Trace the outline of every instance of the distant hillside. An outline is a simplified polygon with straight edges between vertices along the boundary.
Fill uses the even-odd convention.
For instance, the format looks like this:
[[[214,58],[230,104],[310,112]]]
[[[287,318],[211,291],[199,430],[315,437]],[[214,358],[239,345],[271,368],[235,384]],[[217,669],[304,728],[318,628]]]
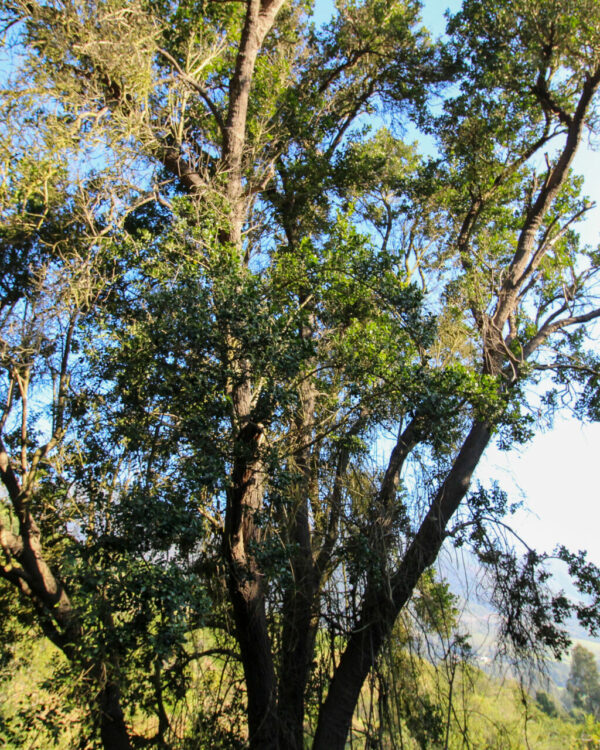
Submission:
[[[486,588],[483,582],[485,574],[475,557],[469,553],[461,550],[459,555],[456,551],[449,551],[442,557],[438,568],[441,575],[449,584],[452,591],[459,597],[462,627],[468,632],[478,665],[487,671],[491,670],[491,665],[495,664],[499,648],[497,634],[500,621],[500,616],[485,597]],[[549,584],[554,592],[564,592],[567,597],[574,600],[581,600],[582,596],[574,587],[565,564],[556,560],[549,560],[547,566],[552,575]],[[600,664],[600,638],[594,638],[572,617],[564,626],[572,641],[572,645],[580,644],[593,653]],[[550,678],[560,689],[565,687],[570,667],[570,656],[567,652],[561,661],[554,660],[550,654],[547,667]]]

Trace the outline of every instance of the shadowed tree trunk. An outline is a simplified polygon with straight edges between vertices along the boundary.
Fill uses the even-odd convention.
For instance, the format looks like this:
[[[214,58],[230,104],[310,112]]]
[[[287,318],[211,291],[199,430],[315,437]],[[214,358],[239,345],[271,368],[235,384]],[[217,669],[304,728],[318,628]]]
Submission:
[[[98,702],[100,711],[100,729],[101,739],[105,750],[130,750],[131,746],[121,706],[120,694],[120,690],[117,684],[113,683],[107,683],[100,691]]]
[[[282,651],[278,703],[278,718],[280,726],[280,747],[292,750],[302,750],[304,742],[305,692],[314,652],[315,637],[318,625],[317,601],[319,578],[313,558],[309,510],[316,488],[310,446],[314,437],[314,424],[316,401],[316,390],[310,379],[305,379],[300,388],[300,408],[296,428],[302,442],[294,457],[299,477],[291,503],[289,530],[290,561],[292,576],[283,598],[281,645]],[[307,341],[312,335],[310,324],[302,327],[301,336]]]

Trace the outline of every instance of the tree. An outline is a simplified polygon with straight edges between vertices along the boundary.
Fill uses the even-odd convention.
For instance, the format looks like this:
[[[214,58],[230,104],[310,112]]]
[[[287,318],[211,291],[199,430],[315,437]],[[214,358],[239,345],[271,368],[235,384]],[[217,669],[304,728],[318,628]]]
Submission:
[[[445,540],[471,545],[495,574],[494,595],[506,613],[505,631],[517,648],[565,646],[564,634],[556,628],[572,607],[544,590],[543,558],[530,551],[521,563],[490,532],[510,507],[500,491],[469,491],[472,474],[492,438],[508,445],[530,435],[529,386],[554,381],[543,402],[551,412],[562,389],[586,385],[576,405],[582,415],[597,416],[598,357],[586,348],[586,325],[600,316],[593,294],[599,256],[581,243],[574,227],[591,207],[569,167],[587,131],[594,132],[600,69],[600,17],[595,2],[540,0],[467,1],[449,24],[450,44],[435,45],[422,27],[414,0],[342,2],[334,19],[320,31],[310,28],[307,3],[263,0],[242,2],[7,2],[4,11],[37,108],[10,110],[17,123],[46,123],[53,138],[67,144],[62,200],[21,173],[6,182],[8,203],[4,252],[20,258],[8,313],[26,322],[3,347],[6,392],[0,472],[10,506],[2,525],[3,578],[20,592],[45,632],[86,675],[98,701],[103,746],[128,749],[132,741],[121,704],[156,715],[158,743],[168,742],[168,700],[186,688],[187,635],[200,625],[211,630],[242,663],[250,747],[304,747],[305,714],[316,714],[313,748],[344,748],[363,685]],[[50,304],[46,330],[23,361],[9,357],[31,339],[31,300],[56,300],[60,274],[69,281],[67,301]],[[429,161],[397,136],[398,125],[411,121],[438,137],[439,159]],[[562,551],[586,591],[598,595],[596,570]],[[29,413],[26,394],[34,382],[51,420]],[[428,96],[451,80],[441,116],[428,109]],[[598,597],[574,609],[591,628],[598,620]],[[78,268],[91,268],[93,294],[77,292]],[[387,460],[373,467],[368,457],[385,435]],[[314,676],[328,651],[325,690],[315,691]],[[366,117],[376,111],[390,127],[370,134]],[[318,638],[325,622],[333,635],[328,645]],[[5,101],[12,102],[20,82],[11,81]],[[34,194],[39,210],[22,197]]]
[[[574,706],[582,709],[588,714],[592,714],[596,719],[600,708],[600,684],[597,665],[594,655],[582,646],[577,645],[573,648],[569,678],[567,682],[567,690],[572,698]]]
[[[558,715],[558,710],[554,701],[550,695],[545,691],[536,691],[536,703],[540,710],[549,716],[554,717]]]

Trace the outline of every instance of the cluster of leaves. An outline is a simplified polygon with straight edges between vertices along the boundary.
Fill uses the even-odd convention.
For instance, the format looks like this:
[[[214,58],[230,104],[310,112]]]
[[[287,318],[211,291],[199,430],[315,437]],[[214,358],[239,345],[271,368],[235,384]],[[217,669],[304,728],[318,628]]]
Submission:
[[[535,156],[596,126],[593,106],[573,137],[579,102],[593,78],[598,54],[597,7],[589,0],[560,5],[556,0],[466,2],[449,24],[449,45],[434,44],[420,24],[418,2],[344,1],[323,29],[308,27],[308,2],[286,3],[256,56],[251,80],[239,81],[252,3],[109,1],[94,3],[7,3],[6,13],[23,56],[23,77],[8,90],[0,190],[2,430],[28,496],[25,511],[16,492],[1,525],[16,538],[35,516],[49,569],[69,597],[76,638],[33,596],[26,616],[41,608],[43,623],[77,668],[105,675],[118,684],[130,709],[159,717],[158,741],[166,743],[165,703],[182,701],[188,692],[189,636],[202,625],[232,633],[233,590],[256,584],[266,627],[279,652],[265,657],[281,666],[292,644],[285,642],[286,615],[309,610],[306,641],[331,622],[333,643],[328,668],[309,676],[311,700],[321,705],[338,656],[356,634],[365,609],[392,611],[401,567],[422,529],[433,529],[409,610],[423,631],[442,640],[458,665],[463,655],[452,596],[425,571],[445,537],[441,507],[461,502],[473,471],[460,468],[474,430],[482,432],[475,464],[493,434],[505,448],[533,434],[526,388],[548,369],[557,380],[545,403],[551,410],[563,387],[588,386],[577,407],[590,418],[598,415],[598,362],[575,326],[599,316],[591,297],[599,256],[581,243],[573,227],[589,208],[580,179],[568,172],[569,154],[537,164]],[[506,496],[497,488],[467,496],[468,520],[453,531],[457,544],[469,544],[492,573],[492,598],[504,615],[505,634],[519,653],[566,647],[560,625],[573,607],[545,589],[544,558],[530,551],[521,562],[486,531],[512,511]],[[422,747],[443,741],[445,714],[427,690],[406,683],[397,697],[409,732]],[[582,622],[593,630],[599,619],[600,574],[581,557],[560,552],[592,603],[574,606]],[[189,731],[217,747],[244,740],[237,718],[229,728],[203,703]],[[397,124],[410,117],[437,138],[439,157],[429,162],[397,135]],[[387,432],[398,436],[389,465],[372,466],[369,457]],[[447,78],[455,81],[438,116],[427,108],[428,95]],[[235,541],[250,561],[240,574],[226,554]],[[7,548],[3,577],[12,585],[20,552]],[[45,147],[27,152],[32,126],[44,133]],[[377,112],[389,126],[371,133],[367,116]],[[15,105],[28,75],[34,94]],[[23,573],[20,592],[28,597],[35,588]],[[234,503],[252,486],[259,500]],[[235,134],[234,120],[242,109],[248,114]],[[239,510],[241,537],[230,531]],[[242,693],[232,688],[238,719]],[[235,686],[241,672],[231,669],[227,678]]]

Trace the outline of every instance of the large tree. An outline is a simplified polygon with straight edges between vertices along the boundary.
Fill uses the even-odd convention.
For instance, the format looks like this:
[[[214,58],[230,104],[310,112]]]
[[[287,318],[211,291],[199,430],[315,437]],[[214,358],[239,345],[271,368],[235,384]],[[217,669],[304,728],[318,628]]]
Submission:
[[[570,167],[581,143],[596,127],[600,61],[600,11],[593,0],[468,0],[449,24],[447,45],[435,45],[422,27],[414,0],[341,2],[329,25],[311,28],[308,3],[277,0],[182,2],[5,2],[7,32],[21,67],[6,84],[2,247],[4,254],[2,366],[6,399],[0,469],[8,504],[2,520],[3,578],[20,592],[23,606],[84,675],[96,697],[105,748],[132,746],[122,706],[157,714],[157,742],[167,743],[169,717],[163,695],[184,690],[191,631],[210,628],[217,642],[210,653],[233,654],[242,664],[250,747],[302,748],[309,714],[314,720],[313,748],[343,748],[364,682],[376,664],[400,614],[419,600],[419,582],[448,538],[471,545],[494,574],[493,593],[505,616],[504,630],[517,648],[564,645],[564,635],[552,625],[571,611],[567,601],[544,592],[540,558],[530,551],[520,564],[489,532],[509,506],[499,490],[469,492],[472,475],[491,439],[509,445],[530,436],[530,406],[552,410],[562,389],[584,385],[576,406],[583,417],[598,413],[598,358],[586,348],[586,327],[600,315],[594,299],[598,252],[581,244],[575,226],[591,207]],[[410,122],[436,138],[436,157],[427,159],[398,136]],[[563,552],[586,592],[596,593],[593,569]],[[588,626],[596,622],[596,600],[574,606]],[[44,145],[32,151],[32,128],[45,135]]]

